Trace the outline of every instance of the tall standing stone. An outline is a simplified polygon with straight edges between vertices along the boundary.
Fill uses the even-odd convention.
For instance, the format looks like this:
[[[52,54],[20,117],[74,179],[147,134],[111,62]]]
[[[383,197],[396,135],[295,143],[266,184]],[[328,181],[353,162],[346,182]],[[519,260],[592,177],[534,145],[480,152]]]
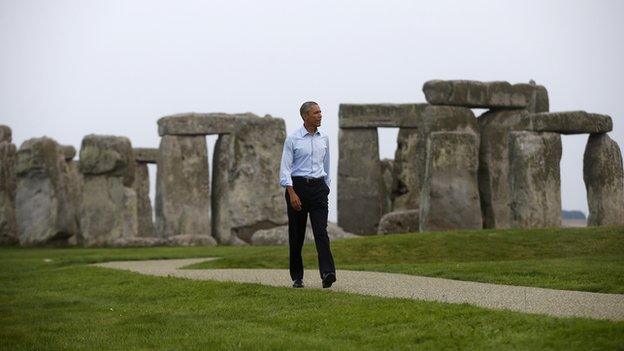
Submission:
[[[482,229],[482,221],[477,178],[478,160],[478,138],[474,133],[456,132],[435,132],[430,134],[427,146],[427,158],[425,174],[421,195],[420,206],[420,231],[432,231],[462,229]]]
[[[0,125],[0,245],[8,245],[17,243],[18,239],[17,227],[15,213],[15,204],[16,180],[14,170],[16,158],[16,147],[12,142],[12,134],[11,130],[8,126]]]
[[[138,237],[155,237],[154,223],[152,217],[152,208],[149,196],[150,187],[148,165],[144,162],[136,162],[136,170],[134,182],[132,187],[136,194],[137,202]]]
[[[213,161],[212,195],[212,234],[219,243],[235,243],[237,238],[232,232],[232,228],[230,216],[230,175],[234,154],[234,139],[231,134],[219,134],[215,147]]]
[[[510,133],[526,129],[527,121],[532,114],[526,110],[493,110],[485,113],[478,118],[478,123],[481,136],[479,163],[479,183],[484,223],[484,227],[501,229],[513,227],[511,221],[512,216],[509,183],[510,170],[509,147]],[[536,137],[546,137],[552,133],[535,133]],[[538,141],[533,137],[538,146],[548,141]],[[561,138],[557,133],[557,138]]]
[[[136,192],[131,188],[135,178],[135,162],[130,141],[124,137],[95,135],[91,134],[83,138],[80,153],[79,168],[84,180],[82,196],[80,207],[80,234],[78,243],[88,246],[101,246],[110,245],[121,239],[136,237],[138,232],[137,205]]]
[[[514,131],[519,130],[523,120],[529,113],[525,110],[493,110],[485,113],[478,118],[481,140],[479,154],[479,184],[482,207],[484,228],[492,228],[503,229],[511,227],[510,219],[511,215],[510,209],[509,178],[509,134]]]
[[[396,183],[393,188],[392,201],[392,210],[418,209],[420,200],[420,177],[424,170],[420,162],[425,159],[419,154],[424,154],[425,150],[418,148],[423,146],[418,142],[422,135],[421,130],[414,128],[400,128],[397,138],[397,146],[393,166],[393,172],[396,178]]]
[[[560,163],[562,148],[560,135],[555,133],[511,132],[509,138],[509,176],[510,214],[510,226],[516,228],[530,228],[559,227],[561,222]]]
[[[82,196],[83,179],[78,167],[77,162],[73,160],[76,155],[76,149],[70,145],[62,145],[66,166],[67,167],[63,168],[64,176],[67,180],[68,204],[68,209],[78,231],[74,237],[69,239],[70,243],[77,243],[80,227],[80,203]]]
[[[150,185],[148,164],[157,164],[159,150],[156,148],[132,148],[136,163],[136,172],[133,187],[136,193],[137,199],[138,236],[142,237],[156,237],[156,232],[154,227],[153,210],[149,196],[150,190]]]
[[[395,174],[397,174],[397,186],[392,210],[399,210],[418,209],[420,205],[420,194],[425,175],[427,141],[432,132],[465,132],[477,135],[477,121],[471,110],[467,108],[444,106],[434,106],[428,105],[423,109],[417,128],[401,128],[397,139],[397,149],[395,155]]]
[[[19,240],[22,245],[63,244],[78,231],[74,204],[72,204],[68,176],[69,172],[62,147],[54,140],[46,137],[29,139],[23,143],[17,153],[16,172],[17,180],[16,203],[16,216],[19,232]]]
[[[595,226],[624,225],[624,176],[622,156],[619,146],[606,134],[590,134],[584,154],[584,165],[583,170],[589,208],[588,225]]]
[[[396,186],[396,178],[393,172],[394,170],[394,160],[388,159],[384,159],[380,161],[381,163],[382,189],[383,204],[382,209],[382,213],[385,214],[392,211],[393,193]]]
[[[268,116],[262,117],[247,115],[236,117],[237,124],[230,137],[221,136],[215,149],[214,166],[214,178],[213,205],[222,200],[228,202],[229,214],[223,213],[224,205],[218,204],[219,217],[214,223],[222,228],[225,219],[229,217],[230,228],[230,237],[223,228],[220,238],[231,244],[240,244],[239,239],[249,242],[256,231],[283,225],[287,223],[283,190],[278,184],[280,163],[283,145],[286,135],[284,119]],[[226,181],[227,177],[228,190],[223,191]]]
[[[210,208],[210,187],[206,140],[204,135],[192,136],[164,135],[161,139],[159,150],[156,196],[156,231],[160,237],[169,237],[179,235],[210,235],[211,231]]]
[[[355,129],[340,129],[339,136],[338,193],[338,225],[348,232],[363,235],[371,235],[376,234],[379,221],[383,213],[383,206],[382,179],[378,145],[378,134],[376,129],[353,128]]]

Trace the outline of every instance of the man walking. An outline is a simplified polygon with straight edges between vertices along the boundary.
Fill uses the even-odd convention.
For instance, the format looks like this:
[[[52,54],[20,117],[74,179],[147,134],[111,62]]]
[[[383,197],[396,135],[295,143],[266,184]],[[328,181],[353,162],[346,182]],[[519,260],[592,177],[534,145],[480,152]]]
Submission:
[[[302,288],[304,268],[301,253],[305,237],[307,219],[309,214],[314,236],[323,288],[329,288],[336,280],[335,268],[327,232],[328,202],[330,179],[330,161],[328,136],[317,129],[321,124],[322,115],[320,107],[317,103],[309,101],[304,103],[300,109],[300,114],[303,120],[303,126],[287,137],[284,144],[280,170],[280,185],[286,188],[285,194],[289,224],[290,275],[295,288]]]

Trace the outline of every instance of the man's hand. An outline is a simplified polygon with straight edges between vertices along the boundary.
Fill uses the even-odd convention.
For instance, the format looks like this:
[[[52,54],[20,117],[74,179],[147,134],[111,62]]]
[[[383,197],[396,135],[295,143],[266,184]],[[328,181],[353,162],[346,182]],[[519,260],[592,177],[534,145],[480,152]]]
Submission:
[[[302,208],[302,204],[299,197],[298,196],[295,192],[292,186],[287,187],[287,189],[289,195],[290,201],[291,206],[297,211],[300,211]]]

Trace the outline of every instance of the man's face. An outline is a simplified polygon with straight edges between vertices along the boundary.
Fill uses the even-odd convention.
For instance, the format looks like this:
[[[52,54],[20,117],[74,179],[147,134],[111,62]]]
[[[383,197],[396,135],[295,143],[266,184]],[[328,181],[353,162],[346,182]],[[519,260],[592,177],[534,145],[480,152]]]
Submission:
[[[321,123],[322,115],[320,107],[317,105],[313,105],[307,112],[304,118],[305,125],[306,124],[310,126],[317,127],[317,128],[321,126]]]

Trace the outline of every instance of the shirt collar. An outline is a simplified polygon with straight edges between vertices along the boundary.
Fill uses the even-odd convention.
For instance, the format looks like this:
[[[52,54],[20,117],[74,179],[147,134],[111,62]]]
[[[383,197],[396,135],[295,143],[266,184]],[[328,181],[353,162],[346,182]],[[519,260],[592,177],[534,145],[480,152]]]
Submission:
[[[302,126],[299,131],[300,136],[303,137],[308,134],[313,135],[311,134],[310,134],[304,126]],[[315,135],[321,135],[321,132],[317,129]]]

